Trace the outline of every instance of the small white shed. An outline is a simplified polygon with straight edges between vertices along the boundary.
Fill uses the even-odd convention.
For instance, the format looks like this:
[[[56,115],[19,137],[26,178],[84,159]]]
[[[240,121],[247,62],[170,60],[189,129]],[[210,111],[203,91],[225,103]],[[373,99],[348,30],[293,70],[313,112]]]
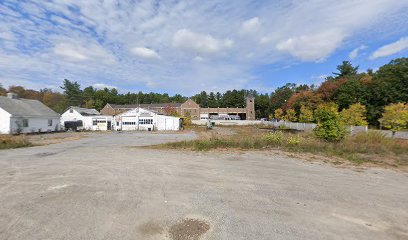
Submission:
[[[102,115],[95,109],[90,109],[71,106],[61,115],[61,125],[66,129],[80,130],[97,131],[102,131],[111,130],[112,124],[112,116],[106,116]]]
[[[34,133],[58,131],[60,130],[60,115],[39,101],[35,100],[19,98],[15,93],[8,93],[6,97],[0,96],[0,134]]]
[[[152,111],[147,110],[142,108],[136,108],[131,110],[115,116],[114,119],[114,129],[118,131],[130,131],[134,130],[147,131],[156,131],[154,130],[163,131],[163,130],[174,131],[181,130],[182,126],[182,122],[181,118],[170,116],[161,115]]]

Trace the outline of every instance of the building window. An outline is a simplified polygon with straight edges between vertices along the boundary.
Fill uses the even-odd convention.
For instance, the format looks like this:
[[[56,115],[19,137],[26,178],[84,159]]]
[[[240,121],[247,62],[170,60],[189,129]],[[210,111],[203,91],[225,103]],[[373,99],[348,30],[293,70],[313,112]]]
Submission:
[[[153,119],[139,119],[139,124],[143,125],[148,124],[153,124]]]
[[[71,110],[68,112],[73,113],[73,109],[69,109]]]
[[[23,127],[28,127],[29,125],[28,119],[23,119],[22,122]]]
[[[118,122],[116,122],[116,124],[118,127],[120,123]]]
[[[51,122],[53,122],[52,119],[48,119],[48,126],[52,126],[53,123]]]
[[[96,126],[97,124],[97,120],[95,118],[93,121],[93,125]]]

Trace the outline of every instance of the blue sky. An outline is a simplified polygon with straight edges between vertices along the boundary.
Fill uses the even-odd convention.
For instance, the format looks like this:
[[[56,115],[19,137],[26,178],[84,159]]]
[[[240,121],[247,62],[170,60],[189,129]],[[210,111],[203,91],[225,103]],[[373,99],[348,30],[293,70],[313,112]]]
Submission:
[[[144,1],[74,0],[42,1],[24,1],[0,0],[0,82],[3,86],[20,85],[34,89],[47,88],[58,89],[64,78],[78,81],[83,87],[91,85],[98,87],[117,87],[121,92],[132,91],[147,91],[177,93],[188,95],[202,91],[223,91],[229,89],[252,88],[264,93],[290,82],[301,84],[318,84],[335,70],[335,66],[345,60],[349,60],[363,71],[369,68],[375,69],[396,57],[408,57],[408,1],[394,0],[368,0],[252,1],[198,1]]]

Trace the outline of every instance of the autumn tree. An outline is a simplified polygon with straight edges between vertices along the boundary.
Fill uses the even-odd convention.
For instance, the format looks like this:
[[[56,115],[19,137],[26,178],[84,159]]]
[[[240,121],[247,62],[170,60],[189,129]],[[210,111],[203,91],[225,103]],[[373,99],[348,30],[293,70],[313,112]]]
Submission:
[[[313,122],[314,118],[313,117],[313,111],[309,108],[305,106],[302,105],[300,109],[300,112],[299,121],[303,123],[309,123]]]
[[[274,117],[279,120],[282,120],[284,116],[284,113],[282,109],[280,108],[279,108],[275,110],[274,113]]]
[[[288,109],[287,108],[286,113],[284,117],[284,120],[287,121],[292,122],[296,122],[297,120],[296,111],[293,109]]]
[[[289,109],[293,109],[298,113],[300,113],[300,110],[302,106],[306,106],[310,109],[315,109],[318,105],[323,103],[322,99],[321,94],[306,90],[303,90],[292,95],[287,102],[285,106],[285,107]]]
[[[338,79],[335,79],[327,80],[321,84],[319,88],[317,89],[317,93],[319,93],[320,94],[322,99],[326,101],[330,101],[333,100],[335,94],[338,88],[343,84],[348,81],[346,78],[342,78]]]
[[[367,126],[368,124],[366,118],[366,113],[367,111],[365,106],[360,103],[356,103],[351,105],[348,109],[343,109],[341,112],[341,117],[344,124],[352,126]]]
[[[329,141],[338,141],[342,139],[345,135],[346,131],[338,111],[338,106],[332,102],[327,104],[323,104],[318,106],[314,113],[314,117],[316,121],[317,125],[314,131],[315,135],[320,138]]]
[[[379,120],[383,127],[390,129],[393,133],[395,136],[395,132],[400,130],[405,129],[408,127],[408,104],[404,103],[395,103],[389,105],[384,108],[384,112],[380,120]]]
[[[164,111],[165,115],[170,116],[176,116],[178,117],[179,115],[175,107],[171,105],[167,105],[164,109]]]

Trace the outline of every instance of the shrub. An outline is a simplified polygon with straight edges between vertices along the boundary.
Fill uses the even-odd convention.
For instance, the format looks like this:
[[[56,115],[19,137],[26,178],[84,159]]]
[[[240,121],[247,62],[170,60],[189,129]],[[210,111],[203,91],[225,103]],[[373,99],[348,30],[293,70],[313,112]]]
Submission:
[[[290,109],[286,110],[286,115],[284,116],[284,120],[292,122],[296,122],[297,121],[296,112],[294,109]]]
[[[316,136],[322,139],[329,141],[338,141],[344,138],[346,131],[341,119],[338,109],[337,105],[333,103],[328,104],[323,104],[318,106],[314,113],[314,117],[317,122],[317,126],[314,130]]]
[[[347,109],[343,109],[341,112],[341,117],[344,124],[354,126],[365,126],[368,124],[365,116],[367,111],[365,106],[359,103],[357,103],[352,105]]]
[[[303,123],[308,123],[313,122],[314,118],[313,120],[313,111],[306,107],[302,105],[300,109],[300,112],[299,121]]]
[[[408,104],[400,103],[395,103],[389,105],[384,108],[384,112],[381,119],[379,120],[382,125],[386,128],[390,129],[393,133],[394,136],[395,132],[403,129],[407,128],[408,124]]]
[[[275,110],[274,113],[274,117],[279,120],[283,119],[284,115],[283,110],[280,108],[279,108]]]
[[[277,145],[281,145],[283,142],[283,138],[284,136],[282,132],[278,131],[270,133],[269,133],[264,136],[264,139],[267,143]]]
[[[295,145],[299,145],[300,143],[300,137],[297,135],[292,135],[294,136],[289,136],[287,139],[287,144],[290,145],[294,146]]]

